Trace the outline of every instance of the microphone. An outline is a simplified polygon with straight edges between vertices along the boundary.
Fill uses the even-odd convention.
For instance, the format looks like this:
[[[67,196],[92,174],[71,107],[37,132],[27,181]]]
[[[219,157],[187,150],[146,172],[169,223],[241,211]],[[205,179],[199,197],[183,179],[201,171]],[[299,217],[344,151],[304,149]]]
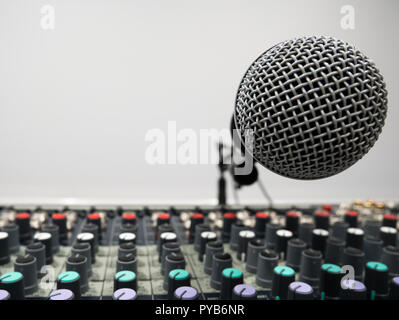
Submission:
[[[235,102],[234,121],[241,143],[245,145],[245,138],[249,129],[253,139],[252,147],[244,146],[256,162],[274,172],[289,178],[308,180],[325,178],[340,173],[354,164],[370,150],[378,138],[384,125],[387,112],[387,90],[382,76],[372,60],[351,45],[331,37],[315,36],[297,38],[280,43],[271,48],[254,61],[245,74],[239,86]]]

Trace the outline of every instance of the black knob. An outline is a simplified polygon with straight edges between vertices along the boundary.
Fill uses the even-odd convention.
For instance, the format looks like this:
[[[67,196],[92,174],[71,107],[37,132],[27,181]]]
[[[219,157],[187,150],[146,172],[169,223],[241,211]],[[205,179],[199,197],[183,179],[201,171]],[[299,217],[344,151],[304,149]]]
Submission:
[[[136,224],[137,222],[137,217],[135,213],[133,212],[125,212],[122,214],[121,223],[124,224],[128,224],[126,223],[132,224]]]
[[[173,226],[167,221],[166,223],[163,223],[158,226],[157,225],[155,236],[155,238],[157,242],[157,249],[160,250],[160,235],[165,232],[174,232]]]
[[[347,229],[349,228],[349,224],[347,222],[343,221],[338,221],[334,223],[332,227],[332,236],[345,242],[346,240]]]
[[[257,273],[258,257],[260,252],[266,249],[266,246],[263,239],[253,239],[248,243],[247,256],[246,271],[250,272],[251,273]]]
[[[67,258],[66,263],[66,270],[69,271],[76,271],[80,276],[80,282],[81,292],[83,293],[87,291],[88,289],[88,271],[87,258],[84,256],[79,254],[75,254]]]
[[[382,226],[386,226],[391,227],[396,229],[397,225],[397,215],[395,214],[391,214],[387,213],[389,214],[384,214],[383,219]]]
[[[118,252],[118,256],[120,256],[126,254],[131,253],[135,255],[137,255],[137,250],[136,245],[132,242],[126,242],[128,243],[123,243],[119,245]]]
[[[297,211],[288,211],[287,213],[286,211],[285,222],[285,229],[289,230],[290,231],[295,235],[298,233],[299,225],[299,220],[301,213]]]
[[[164,244],[167,243],[171,242],[175,242],[177,241],[177,237],[176,233],[172,232],[164,232],[160,234],[158,243],[159,247],[159,249],[158,251],[160,256],[162,257],[162,249]]]
[[[79,254],[85,256],[87,259],[88,274],[89,278],[92,274],[92,270],[91,253],[91,247],[89,243],[77,243],[75,244],[74,244],[71,250],[72,255],[74,255]]]
[[[367,289],[368,294],[371,300],[378,299],[385,299],[388,295],[389,284],[388,281],[388,273],[389,271],[387,266],[380,262],[376,262],[370,261],[366,263],[365,274],[365,285]]]
[[[325,258],[325,262],[327,263],[331,263],[339,265],[341,264],[343,252],[344,251],[345,243],[344,241],[338,238],[332,237],[331,237],[327,239],[326,243]]]
[[[128,253],[120,256],[117,258],[116,269],[117,273],[119,271],[125,270],[132,271],[136,273],[137,271],[137,259],[136,255],[132,253]]]
[[[204,222],[204,215],[201,213],[193,213],[190,218],[189,238],[190,243],[191,242],[194,240],[195,234],[195,229],[196,225],[201,224]]]
[[[25,212],[26,213],[20,213],[16,214],[16,223],[19,227],[19,233],[20,241],[21,243],[25,243],[30,240],[32,235],[31,233],[30,218],[30,214]]]
[[[37,242],[41,242],[45,247],[46,264],[48,265],[53,263],[53,257],[52,240],[52,236],[50,233],[46,232],[39,232],[34,235],[34,241]]]
[[[239,269],[231,268],[225,268],[222,272],[222,278],[220,295],[220,299],[223,300],[230,300],[232,299],[233,289],[236,285],[244,283],[243,282],[243,274]]]
[[[118,272],[117,272],[114,277],[114,291],[115,291],[122,288],[128,288],[137,291],[137,278],[135,272],[127,270],[123,270]]]
[[[258,260],[256,280],[256,284],[264,288],[271,288],[273,279],[273,273],[274,269],[277,265],[279,260],[278,255],[274,250],[270,249],[265,249],[259,253]]]
[[[35,243],[30,243],[26,248],[25,253],[34,256],[36,259],[37,272],[39,277],[40,277],[45,273],[43,272],[42,274],[42,267],[46,265],[45,246],[40,242],[33,242]]]
[[[315,228],[320,229],[328,230],[329,228],[329,213],[326,211],[317,211],[314,216]]]
[[[265,236],[266,244],[267,248],[272,249],[276,249],[277,239],[277,233],[276,235],[277,230],[281,229],[281,227],[279,224],[270,222],[266,224],[266,232]]]
[[[323,264],[321,268],[320,283],[319,287],[321,295],[321,300],[328,299],[338,299],[340,294],[341,283],[340,284],[342,276],[340,267],[334,264]]]
[[[59,250],[59,228],[57,225],[51,224],[46,224],[42,226],[42,231],[50,233],[52,237],[51,236],[52,244],[52,248],[53,254],[58,252]]]
[[[299,270],[301,261],[302,253],[306,248],[306,243],[303,241],[299,239],[290,239],[288,242],[287,250],[287,254],[286,265],[290,267],[297,271]]]
[[[274,268],[273,275],[272,291],[271,293],[273,297],[277,300],[284,299],[282,300],[287,299],[288,289],[289,284],[295,281],[295,271],[291,268],[287,266],[278,266]]]
[[[169,279],[169,272],[175,269],[185,269],[186,265],[186,262],[183,254],[179,252],[172,252],[165,257],[164,271],[164,275],[163,288],[167,291],[168,291]]]
[[[15,253],[19,251],[20,243],[19,231],[19,227],[16,223],[12,223],[10,222],[2,228],[2,231],[8,233],[8,243],[9,253]]]
[[[62,241],[67,239],[67,221],[66,214],[62,213],[54,213],[52,216],[52,222],[53,224],[58,226],[59,228],[59,240]]]
[[[312,237],[312,249],[319,251],[324,255],[325,253],[326,246],[329,233],[328,231],[324,229],[319,229],[317,228],[313,230]]]
[[[359,280],[358,281],[362,280],[364,264],[365,262],[365,256],[364,252],[356,248],[350,247],[344,249],[343,254],[342,261],[342,265],[349,265],[353,267],[355,274],[355,280]]]
[[[365,257],[366,261],[379,261],[381,257],[383,246],[383,242],[381,239],[371,236],[366,236],[364,240],[364,247]]]
[[[88,232],[84,232],[78,234],[76,239],[77,243],[87,243],[90,245],[91,251],[91,263],[94,264],[95,262],[96,255],[95,246],[95,239],[93,234]]]
[[[2,265],[6,264],[10,261],[9,248],[9,237],[7,232],[0,232],[0,265]]]
[[[257,212],[255,215],[255,223],[254,230],[257,238],[263,239],[265,236],[265,234],[266,224],[270,222],[270,217],[268,213],[264,212]]]
[[[276,252],[285,259],[286,255],[288,241],[292,238],[293,238],[293,234],[291,231],[284,229],[280,229],[276,231],[277,242],[276,243]]]
[[[386,265],[388,267],[389,271],[389,278],[397,277],[399,274],[399,247],[389,245],[382,250],[381,260],[380,261]]]
[[[5,290],[10,294],[10,299],[13,300],[22,300],[25,298],[24,287],[24,280],[23,275],[19,272],[9,272],[0,276],[0,289]]]
[[[99,229],[97,225],[92,223],[86,223],[83,227],[81,231],[81,233],[88,233],[93,235],[93,240],[91,241],[90,239],[90,243],[94,250],[92,251],[97,252],[98,252],[99,246]],[[121,229],[120,232],[123,232]],[[93,244],[91,243],[92,241],[93,243]]]
[[[73,292],[74,295],[76,299],[80,299],[81,295],[81,291],[80,276],[78,272],[74,271],[67,271],[59,274],[57,278],[57,289],[67,289]]]
[[[387,245],[396,246],[397,238],[397,231],[396,229],[391,227],[384,226],[380,228],[380,238],[383,242],[384,246],[389,246]]]
[[[201,233],[205,231],[209,231],[211,230],[209,225],[208,224],[200,223],[202,224],[197,224],[195,227],[195,232],[194,247],[195,251],[199,252],[200,248]]]
[[[169,242],[164,244],[163,243],[162,252],[162,256],[160,260],[161,266],[161,273],[164,274],[165,264],[165,260],[167,255],[173,252],[178,253],[181,251],[180,248],[180,246],[178,242]]]
[[[302,252],[301,264],[300,268],[299,281],[309,283],[313,288],[318,287],[320,278],[320,274],[322,261],[322,256],[321,252],[316,250],[311,249],[307,249]]]
[[[220,290],[221,286],[222,276],[222,271],[226,268],[231,268],[232,266],[232,258],[230,254],[226,253],[217,253],[213,255],[212,270],[210,282],[210,285],[213,289]]]
[[[241,261],[246,261],[247,257],[248,244],[251,240],[255,239],[255,234],[256,233],[251,230],[244,230],[239,232],[238,245],[237,255],[237,259]]]
[[[228,212],[223,214],[223,219],[222,236],[223,240],[229,240],[230,238],[231,228],[233,224],[237,219],[236,214],[234,213]]]
[[[177,288],[184,286],[190,286],[191,282],[191,277],[188,271],[187,271],[183,269],[174,269],[169,272],[168,281],[168,296],[169,300],[174,298],[174,293]]]
[[[351,247],[356,248],[360,250],[363,250],[363,246],[364,232],[362,229],[358,228],[349,228],[347,229],[346,240],[346,247]]]
[[[14,271],[20,272],[24,277],[24,286],[26,294],[31,294],[36,291],[38,287],[37,280],[37,267],[36,258],[28,253],[27,255],[23,256],[18,256],[14,263]]]
[[[87,223],[91,223],[97,226],[98,230],[98,238],[101,239],[102,239],[102,224],[101,215],[98,213],[94,213],[96,212],[88,214],[87,219]]]
[[[358,224],[358,212],[356,211],[346,211],[344,215],[344,221],[348,223],[350,228],[357,228]]]
[[[313,230],[315,227],[316,226],[312,223],[305,222],[300,224],[298,234],[298,238],[305,242],[308,247],[310,247],[312,242],[312,238]]]
[[[214,241],[217,239],[217,235],[215,232],[211,231],[204,231],[201,233],[200,240],[200,245],[198,257],[199,261],[203,262],[206,249],[206,244],[209,242]]]
[[[204,268],[204,272],[209,275],[211,275],[212,271],[213,255],[216,253],[222,253],[224,252],[224,248],[223,243],[220,239],[216,241],[208,242],[206,246],[205,259]]]

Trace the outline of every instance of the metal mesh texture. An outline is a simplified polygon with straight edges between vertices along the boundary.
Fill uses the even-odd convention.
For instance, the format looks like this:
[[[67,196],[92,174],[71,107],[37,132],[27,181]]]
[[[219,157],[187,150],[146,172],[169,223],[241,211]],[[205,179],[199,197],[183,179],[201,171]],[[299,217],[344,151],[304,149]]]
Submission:
[[[252,155],[261,164],[274,172],[287,177],[299,179],[318,179],[334,175],[348,168],[365,155],[375,143],[383,127],[387,111],[387,92],[383,77],[372,61],[351,45],[330,37],[303,37],[280,43],[264,53],[252,64],[241,81],[236,98],[235,119],[242,141],[245,141],[245,130],[252,129],[254,141]]]

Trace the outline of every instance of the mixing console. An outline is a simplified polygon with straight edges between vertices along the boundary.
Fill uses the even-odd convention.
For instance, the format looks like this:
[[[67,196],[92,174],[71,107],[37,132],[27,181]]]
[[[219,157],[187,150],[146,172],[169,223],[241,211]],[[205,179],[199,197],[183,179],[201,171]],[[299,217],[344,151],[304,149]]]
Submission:
[[[392,203],[358,202],[348,204],[293,206],[275,208],[255,207],[184,207],[76,208],[22,208],[4,207],[0,211],[0,299],[39,299],[62,300],[76,299],[117,300],[154,300],[173,299],[188,300],[243,299],[273,300],[286,299],[294,300],[361,299],[399,299],[399,246],[397,234],[397,222],[398,206]]]

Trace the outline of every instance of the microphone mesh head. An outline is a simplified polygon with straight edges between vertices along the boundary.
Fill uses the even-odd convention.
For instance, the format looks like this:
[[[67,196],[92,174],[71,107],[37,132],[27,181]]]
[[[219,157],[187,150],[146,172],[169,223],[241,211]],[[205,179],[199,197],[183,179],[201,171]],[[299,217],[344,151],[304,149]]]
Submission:
[[[387,93],[382,76],[372,61],[350,44],[328,37],[303,37],[280,43],[264,53],[251,65],[242,80],[237,93],[234,117],[241,140],[245,141],[246,129],[252,130],[253,136],[252,156],[258,162],[274,172],[287,177],[299,179],[316,179],[331,176],[345,170],[365,155],[376,141],[383,127],[387,111]]]

